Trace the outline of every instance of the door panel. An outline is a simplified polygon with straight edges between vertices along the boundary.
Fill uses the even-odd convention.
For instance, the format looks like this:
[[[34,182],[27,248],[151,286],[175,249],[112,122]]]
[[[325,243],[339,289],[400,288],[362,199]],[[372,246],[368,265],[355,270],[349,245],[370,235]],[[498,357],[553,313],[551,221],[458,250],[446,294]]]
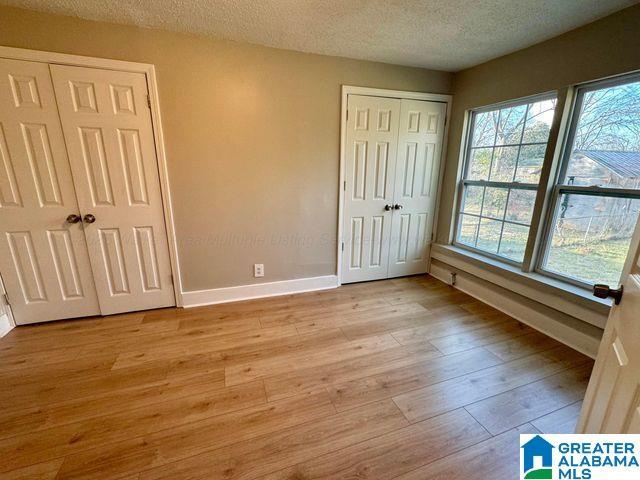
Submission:
[[[40,63],[0,59],[0,268],[16,322],[22,324],[100,314],[81,223],[71,224],[66,222],[66,216],[79,213],[48,66]]]
[[[175,305],[151,119],[147,103],[146,77],[142,74],[111,71],[90,68],[50,65],[51,71],[80,208],[83,215],[91,214],[95,216],[95,223],[85,223],[85,231],[101,309],[103,314]]]
[[[388,276],[389,237],[393,212],[391,210],[385,211],[385,206],[393,203],[393,181],[395,173],[396,154],[400,107],[400,101],[396,99],[349,95],[345,156],[345,186],[343,224],[344,240],[344,249],[342,257],[342,283],[384,278]]]
[[[434,215],[439,168],[439,162],[443,141],[446,104],[442,103],[401,99],[397,161],[395,172],[394,203],[400,205],[401,209],[394,211],[390,240],[389,259],[389,277],[423,273],[427,271],[427,267]]]
[[[640,324],[638,312],[640,312],[640,222],[638,222],[622,278],[623,296],[619,305],[613,306],[607,323],[585,399],[577,433],[620,433],[640,434]]]

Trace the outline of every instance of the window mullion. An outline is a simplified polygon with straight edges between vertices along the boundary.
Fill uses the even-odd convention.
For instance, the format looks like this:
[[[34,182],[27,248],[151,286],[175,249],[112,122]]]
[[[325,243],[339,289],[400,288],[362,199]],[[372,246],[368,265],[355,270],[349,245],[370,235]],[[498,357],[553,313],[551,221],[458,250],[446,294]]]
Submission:
[[[564,89],[558,92],[557,100],[553,118],[551,125],[540,177],[540,181],[532,214],[528,240],[521,269],[525,272],[530,272],[535,270],[547,237],[548,224],[552,210],[555,206],[555,201],[557,194],[554,187],[559,166],[559,153],[570,122],[570,117],[568,107],[572,104],[573,89]]]

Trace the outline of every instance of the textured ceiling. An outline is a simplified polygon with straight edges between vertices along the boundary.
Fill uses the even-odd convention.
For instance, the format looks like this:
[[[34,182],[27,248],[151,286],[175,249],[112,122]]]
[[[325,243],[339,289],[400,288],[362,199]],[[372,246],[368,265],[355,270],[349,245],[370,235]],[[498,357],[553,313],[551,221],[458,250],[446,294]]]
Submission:
[[[453,71],[462,69],[528,46],[580,26],[637,2],[637,0],[0,0],[3,4],[97,20],[206,35],[293,50]]]

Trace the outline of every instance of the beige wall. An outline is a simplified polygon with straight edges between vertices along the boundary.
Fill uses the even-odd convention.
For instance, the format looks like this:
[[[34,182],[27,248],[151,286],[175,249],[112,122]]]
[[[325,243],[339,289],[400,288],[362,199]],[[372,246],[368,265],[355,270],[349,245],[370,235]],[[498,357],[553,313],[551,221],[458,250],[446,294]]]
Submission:
[[[636,5],[600,20],[547,41],[457,73],[454,80],[454,95],[444,180],[438,226],[438,242],[447,243],[450,229],[462,135],[465,110],[498,102],[553,90],[582,82],[640,69],[640,5]]]
[[[265,263],[266,275],[262,282],[335,274],[336,253],[339,159],[340,86],[344,84],[449,94],[452,74],[348,59],[308,54],[166,32],[108,24],[0,7],[0,45],[150,63],[156,64],[184,290],[196,290],[254,283],[253,263]]]

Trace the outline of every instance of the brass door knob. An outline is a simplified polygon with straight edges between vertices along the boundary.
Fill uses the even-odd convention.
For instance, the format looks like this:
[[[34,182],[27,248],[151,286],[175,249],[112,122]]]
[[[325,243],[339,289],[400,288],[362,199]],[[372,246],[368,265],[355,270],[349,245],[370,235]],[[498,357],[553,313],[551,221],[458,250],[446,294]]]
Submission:
[[[76,214],[71,214],[66,218],[66,222],[69,223],[74,224],[79,222],[83,219],[78,215]]]
[[[83,221],[86,223],[90,224],[95,222],[96,221],[96,217],[92,214],[86,214],[85,216],[84,214]]]

